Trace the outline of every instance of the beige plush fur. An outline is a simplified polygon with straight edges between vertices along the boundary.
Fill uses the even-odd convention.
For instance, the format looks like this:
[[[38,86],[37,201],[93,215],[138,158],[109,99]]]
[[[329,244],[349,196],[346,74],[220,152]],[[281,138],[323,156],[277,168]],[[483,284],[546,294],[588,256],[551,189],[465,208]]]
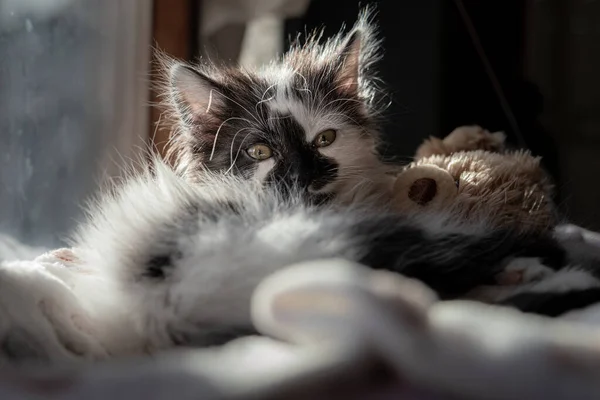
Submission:
[[[459,127],[444,139],[430,138],[417,150],[416,159],[399,175],[394,187],[395,204],[403,211],[451,209],[459,218],[475,220],[486,219],[496,225],[534,233],[553,228],[557,222],[554,205],[552,201],[552,184],[540,165],[540,158],[532,156],[528,151],[510,151],[505,149],[504,144],[505,137],[501,132],[491,133],[477,126]]]

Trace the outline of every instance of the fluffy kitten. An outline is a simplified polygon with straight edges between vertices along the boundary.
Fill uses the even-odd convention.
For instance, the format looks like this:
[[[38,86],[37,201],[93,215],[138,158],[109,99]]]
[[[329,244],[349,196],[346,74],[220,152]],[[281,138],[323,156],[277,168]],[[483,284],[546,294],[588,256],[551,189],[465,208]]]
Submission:
[[[145,172],[131,178],[101,198],[73,242],[73,250],[55,252],[58,258],[40,259],[34,263],[0,264],[0,364],[32,362],[66,363],[148,353],[175,346],[204,346],[218,344],[252,331],[249,306],[252,293],[257,284],[268,275],[293,263],[318,259],[341,258],[359,262],[372,268],[391,270],[422,281],[444,298],[461,297],[481,285],[494,283],[496,274],[522,257],[538,257],[547,265],[566,266],[562,249],[552,238],[519,236],[513,232],[489,230],[486,224],[456,225],[445,215],[419,215],[411,218],[381,211],[379,207],[310,205],[303,201],[301,194],[305,189],[291,185],[284,194],[275,186],[230,175],[205,172],[201,181],[192,183],[158,162]],[[570,289],[581,289],[576,293],[562,291],[560,282],[553,282],[559,292],[548,298],[551,277],[530,287],[530,293],[537,294],[535,286],[543,289],[541,303],[514,301],[512,305],[533,312],[532,304],[547,314],[555,312],[557,300],[560,307],[578,308],[600,301],[600,281],[588,274],[579,283],[562,279]],[[500,300],[510,305],[510,293]]]
[[[387,190],[387,168],[378,160],[375,148],[377,141],[375,92],[369,67],[376,58],[372,30],[363,17],[349,36],[339,36],[320,46],[315,39],[285,56],[283,60],[257,72],[177,64],[169,66],[169,101],[180,125],[174,143],[181,174],[176,174],[160,163],[103,197],[73,244],[82,277],[68,282],[53,278],[53,287],[45,285],[42,290],[18,290],[35,286],[40,271],[33,266],[30,271],[3,265],[0,295],[0,332],[6,346],[0,346],[5,358],[21,359],[30,355],[52,358],[39,347],[48,342],[36,337],[56,314],[79,330],[80,325],[96,339],[92,344],[82,338],[72,342],[73,332],[57,331],[53,341],[63,343],[66,351],[85,357],[103,357],[142,352],[179,345],[211,345],[252,329],[248,305],[253,289],[264,277],[285,266],[302,261],[340,257],[362,263],[372,268],[387,269],[421,280],[444,298],[460,297],[480,285],[494,282],[494,278],[514,257],[540,257],[546,265],[564,266],[564,253],[551,237],[524,237],[513,232],[489,230],[484,220],[474,225],[457,224],[445,215],[417,215],[409,219],[356,200],[375,199]],[[30,300],[31,314],[14,308],[15,293]],[[335,209],[305,201],[307,197],[320,203],[331,198],[351,206]],[[55,266],[48,266],[45,272],[58,268],[57,277],[67,271]],[[77,310],[78,315],[64,315],[66,310]]]
[[[320,36],[312,35],[304,46],[297,46],[279,60],[258,71],[251,71],[205,63],[192,66],[164,58],[166,104],[177,126],[170,149],[176,156],[176,166],[191,181],[200,181],[206,169],[266,183],[277,183],[280,189],[293,186],[300,189],[298,194],[318,203],[333,199],[337,203],[350,204],[365,200],[376,200],[378,205],[385,204],[392,179],[390,175],[392,168],[382,163],[377,156],[379,106],[377,80],[373,67],[380,54],[379,44],[368,11],[362,14],[348,35],[340,34],[320,44]],[[433,230],[434,225],[441,229],[446,219],[435,221],[433,217],[424,215]],[[540,270],[534,260],[530,276]],[[516,288],[501,288],[505,291]]]
[[[204,169],[286,185],[299,185],[311,199],[320,202],[334,198],[343,204],[358,200],[385,198],[391,183],[390,168],[380,161],[376,149],[379,140],[378,121],[381,110],[373,65],[379,57],[380,49],[367,10],[348,35],[340,34],[321,44],[319,35],[310,36],[305,45],[295,47],[277,61],[256,71],[205,63],[189,65],[164,58],[166,105],[177,127],[172,137],[171,152],[176,155],[178,168],[190,179],[199,180]]]
[[[266,276],[283,267],[301,261],[339,257],[360,262],[372,268],[392,270],[423,281],[444,298],[460,296],[479,285],[492,282],[495,275],[515,256],[539,256],[554,260],[562,258],[562,252],[550,238],[519,237],[511,232],[487,230],[485,224],[472,226],[445,224],[441,229],[437,224],[365,208],[333,209],[327,206],[311,206],[300,200],[303,189],[292,185],[284,195],[274,186],[265,188],[259,183],[230,175],[205,173],[201,182],[191,184],[159,163],[153,172],[136,178],[102,201],[92,213],[90,222],[83,226],[75,245],[77,255],[85,267],[103,277],[104,285],[95,280],[93,293],[88,286],[80,289],[94,314],[103,317],[93,325],[112,328],[112,332],[122,332],[122,338],[111,338],[112,343],[130,343],[134,338],[145,347],[162,348],[174,345],[205,345],[217,343],[233,335],[250,330],[249,300],[254,287]],[[440,214],[434,221],[440,222],[446,217]]]

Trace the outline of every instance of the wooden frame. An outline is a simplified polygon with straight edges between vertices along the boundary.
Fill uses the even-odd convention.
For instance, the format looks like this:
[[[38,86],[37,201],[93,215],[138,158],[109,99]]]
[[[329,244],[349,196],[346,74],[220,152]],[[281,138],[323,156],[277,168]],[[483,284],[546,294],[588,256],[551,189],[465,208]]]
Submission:
[[[153,26],[152,30],[154,42],[154,47],[177,59],[190,60],[195,57],[198,50],[198,40],[199,0],[153,0]],[[154,89],[157,77],[155,58],[153,53],[153,65],[151,77],[152,87],[150,95],[150,100],[153,105],[150,115],[149,135],[152,146],[164,156],[166,151],[171,129],[161,119],[162,110],[155,106],[159,100]]]
[[[149,93],[148,81],[146,77],[149,72],[149,62],[152,55],[148,44],[151,40],[152,20],[152,5],[145,0],[134,0],[120,3],[115,7],[110,9],[115,26],[120,31],[117,37],[124,38],[117,44],[119,53],[115,67],[116,71],[115,92],[121,94],[115,104],[115,108],[121,116],[119,130],[115,147],[123,158],[134,157],[147,142],[147,138],[142,134],[148,130],[148,116],[150,112],[147,104]],[[122,165],[109,163],[109,171],[114,175],[120,175],[122,171]]]

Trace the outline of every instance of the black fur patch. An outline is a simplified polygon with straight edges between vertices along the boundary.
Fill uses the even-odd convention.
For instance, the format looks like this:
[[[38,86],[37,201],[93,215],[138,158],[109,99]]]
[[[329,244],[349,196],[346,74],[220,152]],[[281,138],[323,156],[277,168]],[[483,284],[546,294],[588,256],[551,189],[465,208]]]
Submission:
[[[515,256],[524,257],[532,257],[539,258],[544,265],[555,270],[563,268],[568,262],[567,252],[556,239],[548,235],[537,235],[533,236],[520,237],[521,248]]]
[[[561,254],[562,250],[551,238],[543,237],[538,238],[522,236],[510,231],[496,231],[484,236],[453,234],[435,237],[425,234],[419,227],[406,224],[402,217],[376,215],[370,218],[366,218],[351,228],[367,243],[367,251],[359,261],[372,268],[391,270],[419,280],[429,286],[443,298],[453,298],[463,295],[478,286],[494,284],[496,275],[505,268],[505,261],[520,255],[545,259],[550,253],[552,257],[557,257],[555,253]]]
[[[153,279],[164,279],[167,275],[167,270],[173,269],[172,256],[170,255],[160,255],[152,257],[146,264],[146,267],[143,274],[146,277]]]
[[[319,190],[336,179],[339,165],[331,158],[324,156],[311,144],[306,142],[304,129],[300,125],[292,116],[279,117],[272,121],[273,137],[267,144],[278,150],[276,157],[276,163],[265,180],[269,183],[282,183],[287,186],[297,186],[308,189]]]
[[[552,317],[556,317],[573,310],[581,309],[600,302],[600,288],[590,288],[590,289],[571,291],[562,293],[550,292],[535,292],[521,293],[506,300],[500,304],[513,307],[525,312],[538,314]]]

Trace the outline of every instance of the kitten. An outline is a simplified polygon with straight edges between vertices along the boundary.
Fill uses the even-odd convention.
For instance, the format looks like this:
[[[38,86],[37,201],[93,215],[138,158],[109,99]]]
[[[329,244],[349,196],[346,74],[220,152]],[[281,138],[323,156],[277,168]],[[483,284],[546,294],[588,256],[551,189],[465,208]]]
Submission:
[[[37,270],[31,272],[2,266],[4,290],[0,290],[0,338],[6,342],[0,349],[0,355],[18,359],[33,354],[44,359],[44,340],[38,340],[40,324],[47,328],[53,314],[77,309],[83,315],[65,315],[60,321],[74,321],[75,332],[82,326],[96,342],[90,344],[80,333],[74,347],[72,331],[60,330],[53,339],[78,357],[95,358],[143,352],[180,345],[212,345],[252,330],[248,305],[253,289],[264,277],[288,265],[303,261],[340,257],[380,269],[388,269],[425,282],[443,298],[461,297],[479,285],[488,284],[516,257],[539,257],[548,265],[565,265],[563,249],[550,237],[528,237],[505,231],[491,230],[484,220],[473,225],[461,224],[444,214],[404,217],[366,203],[385,199],[389,169],[377,158],[377,111],[370,66],[376,59],[376,47],[371,27],[364,16],[350,35],[337,37],[320,46],[315,38],[285,56],[283,60],[259,72],[173,64],[169,68],[169,101],[180,126],[172,148],[177,151],[179,175],[159,162],[103,197],[73,243],[82,278],[64,283],[57,279],[43,290],[19,291],[19,285],[35,287]],[[32,292],[27,303],[32,307],[45,306],[36,314],[14,309],[14,295]],[[349,206],[333,208],[322,202],[331,199]]]
[[[374,268],[390,270],[419,280],[435,290],[442,299],[462,297],[480,285],[493,283],[497,274],[523,257],[538,257],[547,265],[567,265],[563,249],[550,237],[526,237],[508,231],[492,230],[483,221],[474,225],[458,224],[445,214],[404,216],[362,204],[345,207],[307,204],[302,198],[304,187],[292,185],[283,192],[276,186],[227,174],[205,172],[201,181],[190,182],[159,161],[142,173],[130,178],[114,190],[107,192],[90,211],[88,221],[82,225],[73,242],[73,250],[55,252],[59,259],[39,260],[44,266],[0,264],[0,363],[48,362],[55,363],[102,359],[154,352],[176,346],[206,346],[220,344],[238,336],[253,332],[249,305],[253,290],[267,276],[289,265],[304,261],[342,258]],[[590,279],[586,288],[595,290],[578,292],[579,300],[574,301],[571,293],[562,293],[574,309],[600,301],[600,281],[594,277],[595,286]],[[548,304],[536,304],[544,311]],[[552,299],[554,306],[561,293]]]
[[[207,170],[275,184],[282,188],[294,185],[303,189],[300,194],[314,202],[321,203],[329,200],[346,205],[358,202],[373,201],[380,206],[386,206],[393,181],[394,168],[381,162],[376,150],[379,139],[378,124],[382,109],[374,66],[382,53],[367,9],[359,18],[357,23],[347,35],[340,34],[319,45],[319,35],[312,35],[304,46],[296,46],[279,60],[255,72],[229,66],[223,67],[207,63],[192,66],[164,58],[164,68],[167,74],[164,90],[167,107],[177,126],[170,149],[176,156],[176,164],[182,174],[192,181],[199,181]],[[531,275],[540,269],[534,260]],[[431,224],[441,224],[427,216]],[[517,288],[503,287],[502,291],[513,290]]]
[[[411,219],[371,207],[355,206],[340,208],[307,205],[301,198],[302,186],[290,186],[284,194],[275,186],[263,187],[260,182],[223,174],[205,173],[201,182],[190,183],[158,162],[151,173],[138,176],[112,194],[105,197],[90,214],[91,220],[82,227],[74,246],[77,256],[88,272],[103,277],[93,281],[93,292],[89,287],[75,288],[99,318],[93,325],[111,330],[112,339],[103,345],[116,355],[123,351],[111,347],[137,341],[140,348],[163,348],[175,345],[211,345],[251,330],[249,303],[253,289],[266,276],[288,265],[304,261],[339,257],[362,263],[372,268],[391,270],[422,281],[444,298],[459,297],[479,285],[491,282],[512,258],[524,256],[547,257],[553,261],[564,256],[551,238],[520,237],[512,232],[488,230],[485,224],[465,225],[442,224],[443,228],[417,217]],[[434,220],[439,222],[448,217],[440,213]]]
[[[395,169],[380,161],[376,148],[380,140],[378,123],[382,108],[373,65],[380,57],[380,47],[367,9],[348,35],[340,34],[320,44],[320,35],[308,37],[306,44],[294,47],[279,60],[256,71],[207,63],[189,65],[163,57],[163,67],[167,74],[163,91],[167,108],[176,126],[170,149],[181,172],[192,180],[201,179],[204,169],[286,186],[299,185],[310,200],[321,202],[329,200],[347,204],[355,201],[374,200],[385,202],[392,183],[389,173]]]

